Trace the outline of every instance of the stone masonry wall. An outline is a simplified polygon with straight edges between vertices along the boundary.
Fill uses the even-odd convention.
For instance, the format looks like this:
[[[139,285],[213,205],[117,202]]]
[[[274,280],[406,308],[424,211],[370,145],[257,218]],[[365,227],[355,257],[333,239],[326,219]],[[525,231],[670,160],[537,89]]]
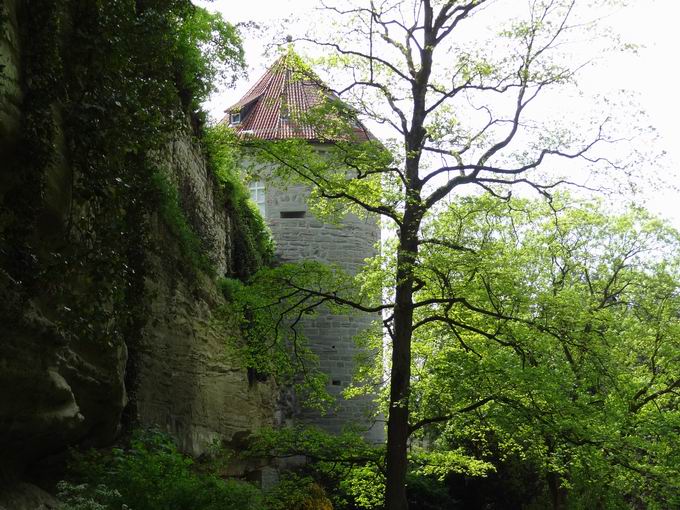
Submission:
[[[365,259],[374,255],[380,238],[379,224],[374,220],[364,221],[350,214],[339,226],[322,223],[309,212],[306,203],[309,191],[305,186],[292,186],[283,191],[268,185],[266,191],[266,219],[277,245],[277,256],[283,261],[315,260],[339,265],[351,274],[355,274],[361,267]],[[319,357],[321,370],[327,374],[329,379],[328,391],[337,398],[337,410],[323,416],[308,410],[301,410],[298,417],[301,421],[317,425],[330,432],[337,433],[345,426],[352,424],[358,425],[366,431],[365,438],[378,442],[384,439],[383,423],[373,421],[374,406],[370,398],[343,399],[341,394],[352,380],[355,369],[355,359],[359,352],[354,340],[356,335],[370,326],[379,316],[363,313],[344,316],[322,312],[316,318],[305,321],[304,330],[312,349]],[[288,215],[303,212],[305,217],[281,217]]]

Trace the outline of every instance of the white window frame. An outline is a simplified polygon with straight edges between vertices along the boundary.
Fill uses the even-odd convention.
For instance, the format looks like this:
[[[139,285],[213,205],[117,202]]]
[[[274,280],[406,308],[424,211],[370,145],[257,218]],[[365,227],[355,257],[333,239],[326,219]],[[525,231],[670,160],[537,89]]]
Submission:
[[[230,125],[236,125],[241,123],[241,113],[239,112],[233,112],[235,113],[230,113],[229,116]]]
[[[267,217],[266,216],[266,188],[264,182],[260,181],[253,181],[248,184],[248,187],[252,201],[256,204],[263,218]]]

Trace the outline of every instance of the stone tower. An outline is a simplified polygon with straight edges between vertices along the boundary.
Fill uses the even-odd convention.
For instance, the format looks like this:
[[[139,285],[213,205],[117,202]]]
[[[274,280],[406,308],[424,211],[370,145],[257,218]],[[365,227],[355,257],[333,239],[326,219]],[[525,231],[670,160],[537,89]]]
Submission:
[[[352,215],[345,217],[339,226],[322,223],[308,211],[307,204],[309,189],[304,186],[290,186],[284,191],[265,181],[250,183],[251,194],[272,232],[277,248],[277,256],[284,262],[312,260],[339,265],[351,274],[357,273],[366,258],[375,254],[380,238],[379,219],[364,220]],[[298,422],[316,425],[332,433],[338,432],[347,424],[357,424],[364,430],[366,439],[376,442],[384,441],[384,424],[370,417],[374,408],[370,398],[342,399],[342,392],[352,380],[355,367],[355,356],[360,353],[354,342],[355,335],[369,326],[379,316],[367,314],[353,314],[349,316],[332,315],[324,312],[306,321],[304,329],[311,348],[319,358],[321,370],[328,375],[329,393],[337,398],[337,411],[323,416],[316,412],[298,410],[296,418]],[[298,77],[292,78],[295,55],[291,51],[278,59],[243,97],[226,111],[226,120],[236,131],[252,137],[269,140],[304,139],[324,150],[312,127],[296,123],[290,118],[289,111],[303,112],[318,103],[321,94],[328,93],[318,81]],[[356,125],[356,135],[368,140],[369,134],[362,126]]]

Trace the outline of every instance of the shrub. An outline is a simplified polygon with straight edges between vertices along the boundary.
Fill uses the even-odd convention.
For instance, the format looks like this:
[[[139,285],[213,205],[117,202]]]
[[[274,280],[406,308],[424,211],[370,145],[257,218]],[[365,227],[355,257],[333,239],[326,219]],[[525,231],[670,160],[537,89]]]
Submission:
[[[292,473],[287,473],[281,479],[278,485],[273,488],[266,496],[267,510],[333,510],[333,507],[323,488],[310,477],[302,476]]]
[[[73,467],[75,476],[84,482],[80,485],[62,484],[62,497],[66,503],[64,510],[120,510],[126,506],[133,510],[264,510],[263,501],[259,490],[251,484],[233,480],[223,480],[212,474],[199,474],[193,468],[193,461],[179,452],[169,437],[156,430],[135,434],[128,448],[115,448],[106,452],[91,451],[77,457]]]

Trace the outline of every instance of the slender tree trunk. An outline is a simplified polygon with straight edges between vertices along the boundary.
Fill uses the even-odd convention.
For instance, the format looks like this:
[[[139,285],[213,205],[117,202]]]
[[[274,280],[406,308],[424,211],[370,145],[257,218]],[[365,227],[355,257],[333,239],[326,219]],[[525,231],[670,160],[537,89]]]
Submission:
[[[552,508],[554,510],[563,510],[566,506],[566,490],[561,487],[559,473],[551,472],[546,475],[551,496]]]
[[[421,152],[426,133],[424,126],[426,115],[426,94],[432,63],[432,52],[436,43],[433,28],[433,14],[431,4],[425,1],[424,47],[421,51],[421,68],[414,76],[412,87],[414,106],[411,122],[411,129],[404,135],[407,152],[405,167],[406,186],[403,222],[400,228],[396,272],[396,278],[390,397],[390,405],[388,421],[386,469],[387,467],[385,505],[387,510],[408,510],[408,502],[406,497],[407,445],[409,435],[409,403],[411,356],[411,346],[413,330],[413,316],[414,270],[419,248],[419,230],[424,211],[421,196],[421,183],[419,177]]]
[[[407,466],[408,412],[408,407],[397,395],[407,395],[409,374],[401,369],[392,373],[391,392],[392,403],[389,412],[388,423],[386,468],[387,468],[386,490],[385,494],[387,510],[408,510],[405,487]],[[410,348],[399,346],[394,342],[392,362],[404,365],[410,362],[402,361]]]
[[[400,237],[400,246],[397,259],[397,282],[395,298],[390,397],[390,403],[387,432],[386,484],[385,505],[387,510],[408,510],[408,504],[406,496],[407,444],[409,433],[409,403],[411,356],[411,343],[413,327],[413,265],[416,259],[418,248],[417,235],[420,219],[418,214],[414,214],[413,208],[407,205]]]

